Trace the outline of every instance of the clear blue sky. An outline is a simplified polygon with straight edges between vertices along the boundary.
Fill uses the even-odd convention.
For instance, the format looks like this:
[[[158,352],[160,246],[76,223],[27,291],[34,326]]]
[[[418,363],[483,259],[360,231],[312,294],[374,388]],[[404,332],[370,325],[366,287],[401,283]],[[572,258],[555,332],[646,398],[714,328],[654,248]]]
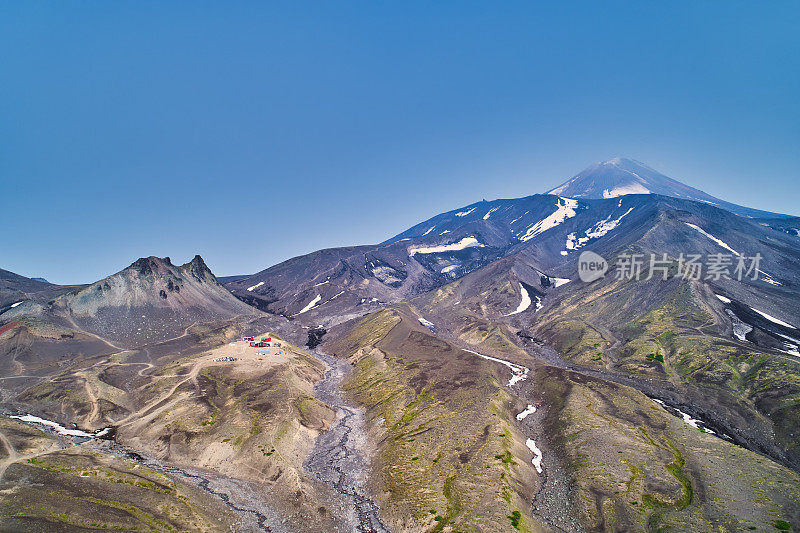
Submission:
[[[548,190],[598,160],[627,155],[723,199],[761,209],[799,214],[800,188],[800,4],[796,2],[358,2],[5,2],[0,5],[0,268],[61,283],[90,282],[121,269],[141,255],[169,256],[183,263],[199,252],[218,275],[255,272],[289,257],[324,247],[379,242],[434,214],[485,198],[516,197]]]

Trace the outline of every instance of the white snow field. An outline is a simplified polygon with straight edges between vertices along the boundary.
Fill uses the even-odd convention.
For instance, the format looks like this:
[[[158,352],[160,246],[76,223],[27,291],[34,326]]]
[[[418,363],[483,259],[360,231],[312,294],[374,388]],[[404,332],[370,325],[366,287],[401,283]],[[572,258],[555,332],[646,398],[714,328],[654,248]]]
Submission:
[[[541,474],[543,470],[541,465],[543,457],[541,450],[537,447],[535,441],[530,438],[526,440],[526,445],[534,455],[534,458],[532,459],[532,463],[535,468],[537,472]]]
[[[731,252],[737,256],[741,256],[742,254],[735,250],[722,240],[712,235],[696,225],[686,222],[683,223],[694,229],[705,236],[723,248]],[[781,283],[771,278],[767,273],[760,269],[756,269],[761,276],[760,280],[769,284],[777,286],[782,286]]]
[[[80,430],[68,429],[55,422],[44,419],[27,413],[26,415],[20,416],[13,415],[8,417],[28,423],[35,423],[53,428],[59,435],[72,436],[91,438],[96,435]],[[101,430],[103,434],[107,433],[108,429]],[[102,436],[99,432],[98,436]]]
[[[520,290],[521,294],[521,301],[516,310],[503,316],[509,316],[517,314],[522,312],[526,310],[530,306],[532,302],[529,293],[521,283],[519,283]]]
[[[778,319],[766,313],[755,308],[751,308],[751,309],[768,320],[776,324],[793,329],[799,329],[794,326]]]
[[[730,247],[728,244],[707,232],[698,226],[692,223],[684,222],[687,226],[692,228],[699,232],[725,249],[731,252],[736,255],[741,255],[737,251]]]
[[[529,370],[528,368],[514,363],[490,356],[485,355],[471,350],[464,350],[470,353],[474,354],[485,359],[500,363],[508,367],[512,371],[512,376],[508,382],[508,386],[512,386],[521,381],[526,380]]]
[[[651,191],[639,183],[631,183],[610,190],[608,189],[604,189],[602,194],[605,199],[631,194],[650,194]]]
[[[252,291],[257,288],[265,284],[264,283],[263,281],[258,283],[257,284],[247,288],[246,290],[248,291]]]
[[[678,409],[673,407],[676,412],[680,414],[684,422],[693,427],[697,429],[701,429],[702,420],[693,418],[688,414]],[[653,398],[653,401],[661,405],[662,407],[666,407],[666,403],[659,399]],[[715,432],[705,427],[702,427],[702,430],[715,436]]]
[[[464,237],[458,242],[445,245],[431,246],[412,246],[408,248],[408,253],[410,257],[416,254],[424,254],[439,253],[451,251],[458,251],[470,247],[483,247],[485,246],[474,237],[470,236],[471,237]]]
[[[320,296],[322,295],[318,295],[310,302],[300,311],[296,314],[298,315],[302,314],[310,310],[316,306],[320,301],[322,297]]]
[[[418,318],[419,323],[427,328],[432,329],[434,328],[434,324],[431,322],[425,319],[420,317],[421,318]]]
[[[578,201],[570,198],[564,198],[559,196],[556,205],[556,211],[547,217],[529,227],[523,235],[519,237],[522,242],[526,242],[541,233],[561,224],[566,220],[575,216],[578,205]]]
[[[576,233],[569,233],[565,246],[567,250],[576,250],[582,247],[591,240],[599,238],[616,228],[620,224],[621,220],[634,209],[630,207],[627,211],[617,218],[612,220],[613,213],[605,219],[598,222],[593,226],[584,232],[585,237],[576,237]],[[567,255],[567,251],[562,251],[561,255]]]
[[[525,410],[524,410],[516,415],[516,420],[521,421],[531,414],[535,413],[537,409],[536,407],[530,404],[528,404]]]

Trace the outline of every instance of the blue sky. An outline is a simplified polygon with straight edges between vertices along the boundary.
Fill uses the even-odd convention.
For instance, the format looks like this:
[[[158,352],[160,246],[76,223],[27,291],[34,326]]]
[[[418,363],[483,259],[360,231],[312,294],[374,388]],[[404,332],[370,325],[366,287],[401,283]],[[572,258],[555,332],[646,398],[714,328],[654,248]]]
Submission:
[[[635,158],[677,179],[729,201],[767,210],[799,214],[800,122],[800,5],[796,2],[545,2],[251,2],[31,2],[0,3],[0,228],[0,268],[61,283],[91,282],[121,269],[140,256],[167,255],[182,263],[199,252],[218,276],[254,272],[290,257],[324,247],[379,242],[430,216],[481,199],[524,196],[550,189],[594,162],[620,155]]]

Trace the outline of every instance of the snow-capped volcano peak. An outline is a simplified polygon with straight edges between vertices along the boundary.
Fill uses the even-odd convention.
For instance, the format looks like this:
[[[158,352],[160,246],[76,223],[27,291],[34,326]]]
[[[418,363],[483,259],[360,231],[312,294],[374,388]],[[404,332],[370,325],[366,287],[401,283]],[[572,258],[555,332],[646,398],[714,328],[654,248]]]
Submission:
[[[653,193],[684,198],[692,198],[705,195],[704,200],[716,200],[711,196],[682,184],[635,160],[617,157],[604,162],[594,164],[560,186],[548,193],[580,198],[610,198],[630,194],[646,194]]]
[[[783,216],[732,204],[669,177],[636,160],[618,157],[594,164],[559,186],[547,193],[574,198],[594,199],[611,198],[632,194],[656,194],[703,202],[723,208],[742,216],[770,218]]]

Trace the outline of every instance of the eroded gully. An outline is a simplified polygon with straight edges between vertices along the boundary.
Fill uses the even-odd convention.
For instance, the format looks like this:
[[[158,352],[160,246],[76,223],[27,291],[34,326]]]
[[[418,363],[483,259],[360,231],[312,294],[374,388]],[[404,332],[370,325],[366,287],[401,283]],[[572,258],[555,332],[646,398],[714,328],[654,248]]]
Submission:
[[[365,429],[365,419],[363,411],[348,404],[341,395],[341,383],[351,369],[347,362],[314,350],[312,354],[326,365],[327,369],[323,380],[315,386],[316,397],[336,410],[337,418],[331,428],[318,437],[310,454],[303,466],[311,476],[332,488],[336,494],[337,504],[348,531],[387,533],[390,531],[380,519],[378,505],[368,496],[367,481],[369,463],[367,449],[368,444]]]

